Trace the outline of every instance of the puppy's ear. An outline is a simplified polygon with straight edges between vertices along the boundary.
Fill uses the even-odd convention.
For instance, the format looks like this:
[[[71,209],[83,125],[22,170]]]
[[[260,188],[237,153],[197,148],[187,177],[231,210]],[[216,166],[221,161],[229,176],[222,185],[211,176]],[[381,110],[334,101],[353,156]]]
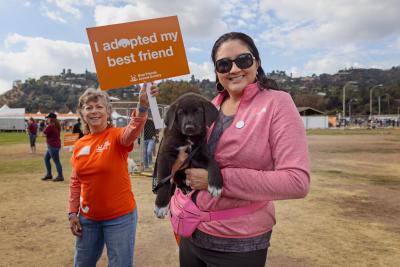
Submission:
[[[172,129],[175,122],[177,108],[178,106],[179,105],[175,102],[176,103],[171,104],[167,112],[165,117],[164,122],[170,131]]]
[[[205,120],[205,122],[208,128],[218,117],[219,112],[218,110],[211,102],[207,101],[203,101],[202,105],[203,105]]]

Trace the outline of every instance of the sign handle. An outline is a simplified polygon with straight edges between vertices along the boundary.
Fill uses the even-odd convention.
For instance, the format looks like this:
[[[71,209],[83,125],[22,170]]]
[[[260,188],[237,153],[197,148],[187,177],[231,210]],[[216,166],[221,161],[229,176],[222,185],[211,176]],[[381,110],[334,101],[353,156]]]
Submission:
[[[149,82],[145,84],[146,88],[145,87],[146,91],[148,97],[150,108],[152,115],[153,121],[156,129],[166,128],[163,120],[160,115],[156,100],[156,97],[152,96],[151,93],[151,87],[152,83],[150,82]]]

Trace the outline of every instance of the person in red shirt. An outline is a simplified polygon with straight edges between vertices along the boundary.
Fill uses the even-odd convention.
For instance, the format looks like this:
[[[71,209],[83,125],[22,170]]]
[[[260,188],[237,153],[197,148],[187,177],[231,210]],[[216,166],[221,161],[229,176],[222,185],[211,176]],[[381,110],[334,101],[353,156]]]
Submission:
[[[112,111],[110,100],[106,92],[88,88],[79,99],[78,111],[83,123],[83,131],[85,135],[76,142],[71,160],[72,166],[72,172],[70,180],[69,207],[69,221],[72,234],[76,236],[76,243],[74,261],[76,266],[95,266],[102,253],[104,245],[106,244],[109,263],[109,266],[133,266],[134,247],[137,218],[136,204],[132,190],[127,161],[128,154],[133,148],[133,144],[142,131],[148,116],[149,102],[144,88],[140,90],[138,107],[133,112],[129,124],[123,128],[117,128],[113,126],[111,117]],[[157,95],[158,89],[153,84],[152,89],[152,95]]]
[[[35,146],[36,141],[38,126],[33,118],[31,117],[28,121],[28,126],[26,130],[29,136],[31,152],[32,154],[36,153],[36,144]]]
[[[44,157],[45,164],[47,173],[42,179],[43,181],[48,180],[52,180],[56,182],[60,181],[64,181],[63,170],[62,172],[62,167],[59,156],[59,151],[61,147],[61,138],[60,140],[61,127],[59,122],[55,113],[49,113],[47,117],[46,116],[47,122],[47,126],[42,133],[46,136],[46,142],[48,148]],[[51,168],[50,158],[51,160],[52,158],[56,166],[57,172],[57,177],[53,179]]]

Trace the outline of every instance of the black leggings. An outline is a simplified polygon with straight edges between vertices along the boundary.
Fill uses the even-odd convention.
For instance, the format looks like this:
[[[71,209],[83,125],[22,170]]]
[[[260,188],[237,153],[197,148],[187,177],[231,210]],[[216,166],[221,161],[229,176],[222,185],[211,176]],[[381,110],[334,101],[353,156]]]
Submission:
[[[181,237],[180,242],[179,257],[180,263],[180,267],[249,267],[264,267],[266,262],[268,248],[265,249],[247,252],[222,252],[205,249],[195,246],[190,240]]]

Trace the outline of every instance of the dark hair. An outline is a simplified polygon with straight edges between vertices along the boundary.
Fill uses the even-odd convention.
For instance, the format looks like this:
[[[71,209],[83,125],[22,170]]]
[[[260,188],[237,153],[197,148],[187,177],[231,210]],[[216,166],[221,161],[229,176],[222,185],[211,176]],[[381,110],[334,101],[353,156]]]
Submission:
[[[213,47],[211,57],[214,64],[215,65],[217,51],[224,42],[232,40],[239,40],[245,44],[253,55],[259,64],[257,71],[256,78],[258,83],[258,87],[262,90],[263,89],[279,89],[279,88],[275,80],[267,78],[265,73],[261,66],[261,61],[258,50],[254,42],[251,37],[243,33],[239,32],[231,32],[223,35],[218,38]],[[216,75],[217,90],[221,92],[225,89],[222,86],[219,82],[218,78]]]
[[[60,132],[61,130],[61,126],[59,121],[55,118],[49,117],[48,120],[49,118],[49,123],[50,125],[54,125]]]

